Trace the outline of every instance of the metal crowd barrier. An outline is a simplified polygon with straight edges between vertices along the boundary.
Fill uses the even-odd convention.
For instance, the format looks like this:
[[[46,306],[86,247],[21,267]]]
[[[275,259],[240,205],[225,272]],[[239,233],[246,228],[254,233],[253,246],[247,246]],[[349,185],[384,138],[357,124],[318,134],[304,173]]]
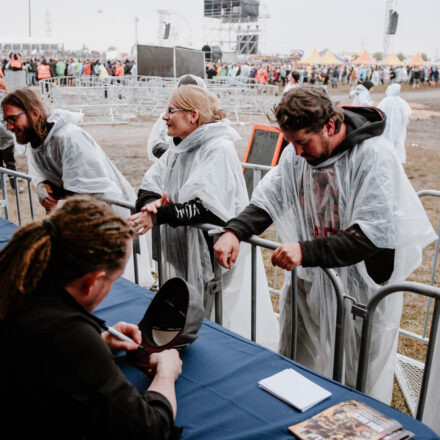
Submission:
[[[334,356],[333,371],[333,378],[341,383],[343,368],[343,355],[345,310],[344,299],[347,297],[344,292],[344,287],[340,278],[336,271],[332,269],[322,269],[326,273],[330,280],[334,289],[337,306]],[[251,245],[251,340],[256,341],[256,327],[257,323],[256,316],[257,299],[256,295],[257,287],[256,283],[257,277],[256,248],[259,247],[274,250],[278,248],[281,244],[252,235],[249,239],[244,241]],[[214,278],[212,284],[213,287],[204,292],[205,316],[210,319],[214,306],[215,321],[222,326],[222,283],[221,276],[222,270],[220,264],[214,259]],[[296,279],[296,271],[291,271],[292,280],[291,285],[292,311],[292,329],[291,350],[290,357],[295,360],[296,356],[297,334]],[[153,234],[153,257],[156,261],[158,266],[159,280],[159,288],[163,282],[162,267],[160,247],[160,228],[155,226]],[[218,238],[225,230],[219,226],[211,224],[197,224],[199,225],[187,226],[186,229],[191,227],[199,229],[208,233],[208,235]],[[185,270],[186,274],[189,270]],[[186,262],[188,265],[188,258]]]
[[[424,372],[426,364],[404,354],[397,353],[395,370],[396,378],[402,392],[412,415],[416,416],[418,409],[418,402],[423,384]],[[427,345],[429,343],[428,332],[428,328],[430,320],[430,314],[432,306],[432,298],[429,296],[426,307],[422,334],[418,334],[402,328],[399,330],[399,334]],[[439,237],[435,243],[435,248],[430,277],[430,285],[434,286],[437,269],[439,252],[440,239]],[[440,198],[440,191],[434,190],[423,190],[418,192],[419,198],[430,196]],[[440,237],[440,215],[436,232]]]
[[[152,123],[146,120],[150,116],[158,116],[167,106],[171,91],[177,86],[178,78],[167,78],[139,76],[135,79],[131,77],[108,77],[101,80],[96,76],[70,76],[45,79],[39,81],[40,92],[43,101],[51,107],[80,112],[84,114],[83,124],[110,124],[129,123],[147,125]],[[266,113],[277,100],[278,88],[272,85],[262,85],[245,78],[220,77],[213,80],[206,80],[208,89],[217,94],[223,107],[229,118],[240,124],[242,115],[252,115]]]
[[[34,210],[31,185],[32,178],[29,175],[5,168],[0,167],[0,171],[2,191],[2,198],[0,201],[0,206],[4,211],[4,218],[10,220],[15,216],[11,209],[7,187],[7,180],[14,182],[11,186],[14,193],[17,210],[17,221],[19,226],[22,226],[23,217],[21,208],[20,191],[20,180],[24,180],[26,182],[29,204],[29,209],[31,220],[34,220]],[[7,176],[11,179],[7,179],[6,176]]]
[[[431,333],[429,339],[428,349],[416,416],[418,420],[422,420],[426,396],[429,384],[429,378],[432,362],[433,352],[437,335],[440,311],[440,288],[415,282],[401,282],[399,283],[392,283],[379,289],[367,305],[355,304],[352,310],[356,316],[360,316],[364,319],[361,336],[360,354],[358,368],[357,381],[356,388],[364,393],[366,385],[368,372],[370,346],[372,342],[371,337],[374,314],[378,305],[382,299],[391,294],[398,292],[410,292],[423,295],[435,299],[434,311],[431,324]]]

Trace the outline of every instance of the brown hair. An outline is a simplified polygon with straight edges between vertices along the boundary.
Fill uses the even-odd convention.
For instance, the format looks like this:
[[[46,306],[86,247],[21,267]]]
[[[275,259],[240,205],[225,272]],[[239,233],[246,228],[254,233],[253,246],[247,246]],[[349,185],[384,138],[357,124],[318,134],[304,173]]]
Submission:
[[[63,286],[88,273],[98,270],[112,271],[121,268],[127,251],[127,240],[134,234],[125,221],[116,215],[108,205],[90,196],[81,195],[68,198],[62,206],[54,211],[48,220],[35,221],[23,227],[16,232],[8,244],[0,253],[0,281],[2,285],[2,292],[0,296],[0,321],[22,304],[24,298],[34,290],[40,280],[46,277]]]
[[[19,108],[26,112],[27,117],[32,129],[34,130],[41,143],[43,142],[48,132],[47,119],[48,115],[44,105],[40,98],[29,88],[26,87],[10,93],[2,100],[2,105],[6,104],[14,106]],[[38,110],[38,117],[34,120],[31,115],[34,110]]]
[[[290,90],[284,95],[281,100],[273,109],[273,113],[275,121],[269,118],[272,122],[277,122],[282,131],[295,131],[305,129],[318,133],[322,130],[324,125],[332,118],[335,124],[335,133],[339,133],[344,117],[343,110],[332,103],[329,97],[323,88],[311,86],[302,86]]]
[[[193,85],[185,85],[185,87],[180,87],[172,91],[170,98],[170,102],[178,108],[188,111],[198,110],[199,116],[197,122],[197,126],[210,122],[221,120],[226,116],[225,112],[218,107],[219,103],[218,98],[214,95],[201,87]]]

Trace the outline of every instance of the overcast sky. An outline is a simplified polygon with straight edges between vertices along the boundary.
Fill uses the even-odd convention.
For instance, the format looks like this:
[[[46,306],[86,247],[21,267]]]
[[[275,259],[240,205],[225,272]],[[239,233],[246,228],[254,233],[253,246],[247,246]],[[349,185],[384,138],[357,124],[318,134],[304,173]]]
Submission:
[[[180,44],[200,48],[204,44],[203,19],[203,0],[76,0],[72,1],[52,0],[31,0],[31,31],[34,38],[47,37],[47,10],[50,14],[52,39],[64,44],[68,49],[80,49],[84,43],[88,48],[102,50],[114,45],[123,52],[129,51],[135,40],[135,17],[140,17],[137,26],[139,43],[157,44],[159,32],[159,8],[178,11],[172,20],[172,29],[179,32]],[[382,51],[385,9],[386,0],[265,0],[270,17],[266,19],[264,40],[260,46],[266,53],[287,53],[293,49],[304,49],[306,57],[315,46],[318,50],[329,48],[335,52],[368,50],[373,53]],[[440,0],[394,0],[399,16],[397,33],[392,42],[393,51],[412,55],[418,52],[425,52],[429,57],[440,56],[440,40],[438,31],[440,18]],[[27,38],[29,33],[28,0],[0,0],[2,21],[0,32],[0,40]]]

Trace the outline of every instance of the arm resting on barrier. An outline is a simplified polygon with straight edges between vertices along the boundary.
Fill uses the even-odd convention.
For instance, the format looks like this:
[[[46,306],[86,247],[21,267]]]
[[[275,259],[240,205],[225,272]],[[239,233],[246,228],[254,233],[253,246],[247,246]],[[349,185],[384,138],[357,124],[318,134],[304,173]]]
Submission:
[[[302,266],[307,267],[322,267],[326,268],[347,266],[352,265],[364,260],[369,274],[376,283],[383,283],[389,279],[394,269],[394,249],[382,249],[375,246],[362,231],[356,223],[345,230],[324,238],[316,238],[312,240],[300,242],[302,253]],[[271,217],[265,210],[250,204],[236,217],[226,222],[225,229],[232,231],[240,241],[248,239],[252,235],[260,235],[272,222]]]

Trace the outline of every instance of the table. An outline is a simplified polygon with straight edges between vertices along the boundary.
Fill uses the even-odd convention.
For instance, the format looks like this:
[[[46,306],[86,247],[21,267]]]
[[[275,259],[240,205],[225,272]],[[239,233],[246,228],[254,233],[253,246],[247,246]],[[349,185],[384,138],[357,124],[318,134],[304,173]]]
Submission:
[[[287,431],[288,426],[298,423],[339,402],[355,398],[364,402],[388,416],[397,420],[407,429],[415,433],[418,439],[440,439],[431,429],[414,419],[363,394],[322,376],[286,358],[225,329],[211,321],[205,320],[198,339],[182,353],[183,365],[183,372],[176,384],[178,407],[176,424],[184,427],[182,439],[230,439],[238,440],[261,439],[294,439]],[[258,387],[256,382],[286,368],[293,368],[331,392],[332,396],[304,413],[299,412]],[[111,325],[121,320],[133,323],[139,322],[154,294],[127,280],[121,278],[115,282],[112,290],[95,311],[96,315],[105,320]],[[145,390],[150,382],[146,374],[129,364],[124,354],[118,357],[117,361],[127,378],[140,390]],[[0,217],[0,250],[18,227]]]

